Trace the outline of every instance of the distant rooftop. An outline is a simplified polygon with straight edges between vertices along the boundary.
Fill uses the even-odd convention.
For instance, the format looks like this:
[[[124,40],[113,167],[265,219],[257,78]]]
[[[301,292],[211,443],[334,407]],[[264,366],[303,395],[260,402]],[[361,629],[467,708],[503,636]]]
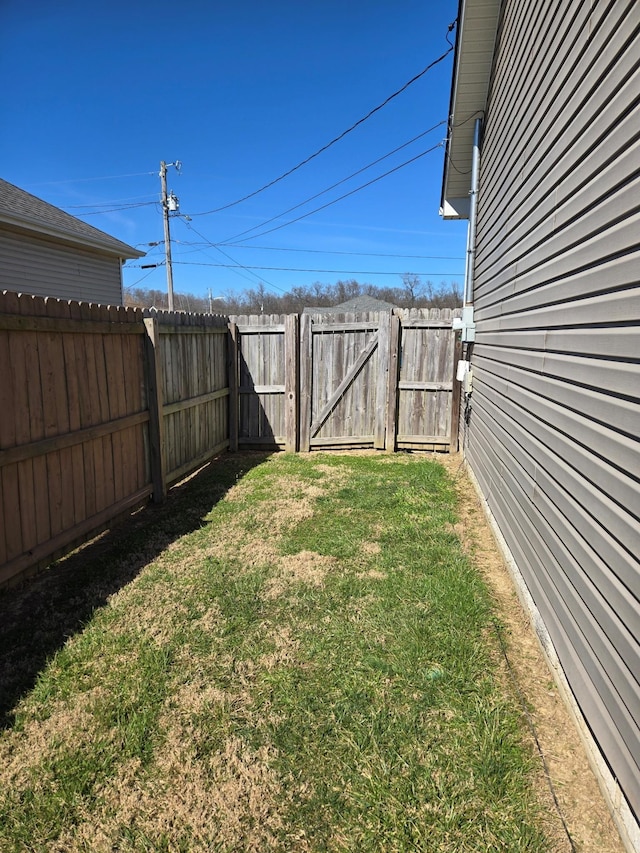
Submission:
[[[30,232],[70,244],[93,248],[121,258],[140,258],[144,253],[50,204],[0,178],[0,224],[19,232]]]
[[[328,315],[348,313],[391,311],[396,306],[388,302],[366,295],[364,296],[359,296],[337,305],[328,307],[305,307],[302,313],[309,314],[320,314]]]

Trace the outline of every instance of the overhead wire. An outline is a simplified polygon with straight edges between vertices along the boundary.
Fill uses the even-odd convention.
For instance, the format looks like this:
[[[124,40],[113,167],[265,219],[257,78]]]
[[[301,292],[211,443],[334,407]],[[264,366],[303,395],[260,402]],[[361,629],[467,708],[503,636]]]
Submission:
[[[146,273],[140,278],[131,284],[124,287],[124,290],[128,291],[135,287],[135,286],[139,284],[152,274],[157,268],[165,264],[158,264],[157,266],[150,270]],[[134,268],[140,268],[139,266]]]
[[[384,257],[400,259],[427,259],[464,260],[464,256],[431,256],[408,254],[369,252],[348,251],[342,250],[326,250],[288,247],[244,245],[240,243],[233,245],[237,248],[242,249],[252,249],[266,251],[292,252],[303,254],[312,253],[316,254],[370,257]],[[185,245],[193,246],[212,245],[208,242],[204,243],[191,243],[183,241],[171,241]],[[223,243],[216,246],[227,246]]]
[[[125,178],[152,175],[157,173],[147,171],[146,172],[104,176],[88,178],[81,178],[61,180],[41,182],[28,184],[27,186],[38,186],[76,183]]]
[[[291,220],[256,234],[246,237],[247,240],[254,239],[281,229],[310,216],[335,204],[374,184],[405,167],[415,162],[438,148],[442,147],[443,143],[440,142],[379,176],[328,202]],[[233,236],[220,241],[221,244],[235,245],[233,242],[236,238]]]
[[[326,269],[296,268],[286,267],[255,266],[236,265],[242,269],[247,270],[260,270],[290,272],[319,273],[350,275],[405,275],[407,270],[399,271],[348,270]],[[218,263],[210,263],[194,261],[181,261],[173,259],[172,263],[177,264],[197,266],[204,266],[220,268],[229,268],[234,269],[233,265]],[[426,276],[448,276],[459,277],[463,274],[460,272],[433,271],[429,272],[414,272],[413,275]],[[276,286],[271,285],[284,292],[287,292]],[[259,281],[264,281],[261,277]]]
[[[390,95],[386,99],[349,127],[309,156],[276,178],[268,182],[258,189],[234,201],[208,211],[190,214],[192,217],[208,215],[220,212],[230,208],[258,195],[286,178],[307,164],[334,145],[370,118],[422,77],[430,70],[445,59],[454,49],[452,44],[447,51],[430,63],[421,71],[404,84],[401,88]]]
[[[158,204],[157,200],[149,202],[145,202],[115,207],[103,210],[85,212],[76,214],[79,217],[84,217],[96,215],[101,215],[126,210],[130,210]]]
[[[256,275],[251,268],[241,264],[235,259],[217,245],[209,242],[190,222],[185,221],[185,225],[204,240],[213,248],[229,260],[231,260],[236,267],[243,269],[256,279],[257,279],[259,283],[263,283],[281,292],[285,293],[286,291],[278,286]],[[221,266],[233,269],[235,268],[228,265],[223,265],[219,264],[214,266]],[[175,263],[190,263],[176,260]]]
[[[141,199],[149,199],[150,195],[147,193],[146,195],[113,200],[109,202],[93,203],[74,205],[66,205],[66,209],[95,208],[106,207],[124,203],[125,202],[132,202]],[[154,196],[154,201],[156,200]]]
[[[446,119],[445,119],[406,142],[335,183],[282,212],[264,221],[258,225],[253,226],[235,235],[228,239],[232,240],[250,233],[263,227],[329,192],[402,150],[435,130],[439,127],[446,124]]]

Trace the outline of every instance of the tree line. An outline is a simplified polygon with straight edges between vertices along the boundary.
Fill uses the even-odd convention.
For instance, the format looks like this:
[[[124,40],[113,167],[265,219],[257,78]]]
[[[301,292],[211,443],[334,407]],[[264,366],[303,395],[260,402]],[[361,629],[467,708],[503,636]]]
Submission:
[[[462,286],[456,282],[441,282],[437,285],[428,280],[423,281],[419,276],[408,274],[402,277],[402,284],[396,287],[381,287],[368,283],[361,283],[355,280],[338,281],[334,284],[316,282],[308,286],[297,286],[285,293],[274,293],[261,283],[255,287],[213,298],[186,293],[174,293],[174,305],[177,310],[193,313],[240,314],[280,314],[301,313],[304,308],[320,308],[331,307],[358,297],[367,296],[382,300],[401,308],[456,308],[462,304]],[[168,308],[166,292],[155,289],[135,288],[125,292],[125,305],[130,306],[164,309]]]

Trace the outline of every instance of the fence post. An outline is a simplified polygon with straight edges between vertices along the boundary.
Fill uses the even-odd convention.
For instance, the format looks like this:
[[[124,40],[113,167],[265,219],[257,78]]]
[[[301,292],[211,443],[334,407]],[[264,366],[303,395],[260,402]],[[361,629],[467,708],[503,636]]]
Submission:
[[[458,442],[459,422],[461,395],[461,384],[457,379],[457,366],[462,354],[462,345],[460,337],[453,329],[451,333],[454,337],[453,362],[451,416],[451,424],[449,453],[458,453]]]
[[[310,452],[310,438],[312,407],[312,319],[311,315],[302,313],[300,320],[300,355],[299,366],[300,384],[299,407],[299,448],[301,452]]]
[[[298,451],[299,431],[298,398],[298,354],[299,350],[298,335],[299,328],[298,323],[299,319],[296,313],[285,317],[284,347],[285,359],[285,405],[284,414],[285,436],[285,451],[294,452]]]
[[[228,372],[229,396],[229,448],[231,452],[237,452],[239,440],[239,396],[238,355],[238,331],[236,322],[230,322],[228,325],[229,332],[228,343],[228,361],[227,368]]]
[[[398,315],[392,312],[390,320],[389,349],[388,376],[387,406],[386,413],[387,419],[385,439],[385,452],[393,453],[396,449],[396,440],[398,424],[398,393],[399,371],[399,355],[401,322]]]
[[[385,449],[385,435],[389,400],[388,389],[389,382],[388,378],[390,364],[389,360],[390,352],[389,348],[390,334],[391,311],[379,313],[378,336],[378,366],[376,388],[376,404],[374,449]]]
[[[160,338],[157,318],[144,318],[145,332],[144,346],[145,354],[145,370],[147,389],[147,400],[149,411],[149,435],[150,463],[154,502],[161,503],[165,500],[167,492],[166,477],[164,466],[165,449],[164,444],[164,435],[162,365],[160,347]]]

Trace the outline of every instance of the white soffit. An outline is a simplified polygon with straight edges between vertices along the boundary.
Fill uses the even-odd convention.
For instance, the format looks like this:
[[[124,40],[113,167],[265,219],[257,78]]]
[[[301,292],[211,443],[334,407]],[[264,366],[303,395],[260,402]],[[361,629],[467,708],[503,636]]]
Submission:
[[[472,150],[475,119],[484,117],[491,73],[501,0],[460,0],[457,37],[450,107],[448,140],[446,148],[441,207],[440,213],[445,219],[468,218]]]

